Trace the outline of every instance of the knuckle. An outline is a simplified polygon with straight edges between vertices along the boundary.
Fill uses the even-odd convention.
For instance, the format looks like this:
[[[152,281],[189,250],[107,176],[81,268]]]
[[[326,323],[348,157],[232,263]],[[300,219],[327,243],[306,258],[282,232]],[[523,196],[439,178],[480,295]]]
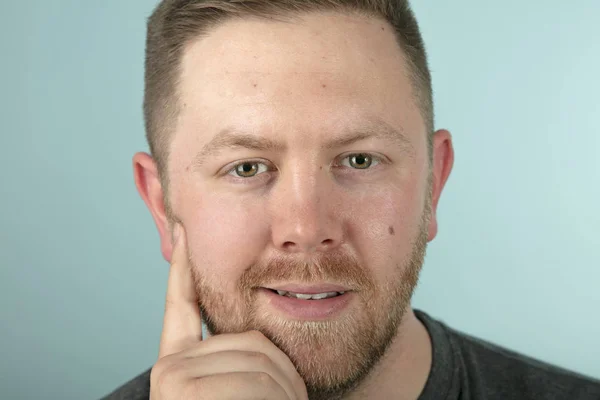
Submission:
[[[159,360],[158,361],[152,368],[150,378],[151,378],[151,382],[156,382],[159,376],[161,376],[164,370],[169,366],[169,362],[168,357],[166,357]]]
[[[198,399],[198,396],[203,396],[199,398],[208,398],[209,394],[205,379],[199,378],[195,378],[188,381],[183,391],[184,398],[194,399]]]
[[[155,386],[162,392],[166,388],[168,388],[178,375],[183,371],[184,367],[181,363],[175,362],[178,361],[172,358],[166,357],[157,362],[151,371],[151,385]]]
[[[272,365],[273,363],[271,359],[265,354],[260,352],[248,352],[247,355],[255,365],[259,365],[261,366],[268,367]]]
[[[275,380],[273,379],[271,375],[266,372],[262,371],[259,371],[254,373],[256,381],[262,386],[268,387],[271,388],[276,388],[277,384]]]
[[[265,336],[264,334],[257,330],[254,330],[247,332],[247,334],[252,340],[261,341],[268,341],[270,342]]]
[[[300,376],[299,374],[295,374],[292,378],[292,382],[294,386],[301,389],[303,391],[301,392],[306,392],[306,386],[304,381]]]
[[[172,299],[168,297],[165,300],[164,308],[165,310],[166,311],[174,309],[176,309],[176,302]]]

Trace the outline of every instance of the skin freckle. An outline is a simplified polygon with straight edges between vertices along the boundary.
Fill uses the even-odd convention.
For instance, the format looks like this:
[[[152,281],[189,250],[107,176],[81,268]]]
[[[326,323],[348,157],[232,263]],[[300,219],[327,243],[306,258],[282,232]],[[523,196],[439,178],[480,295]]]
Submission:
[[[395,235],[395,231],[393,226],[391,226],[390,225],[389,230],[390,235]]]

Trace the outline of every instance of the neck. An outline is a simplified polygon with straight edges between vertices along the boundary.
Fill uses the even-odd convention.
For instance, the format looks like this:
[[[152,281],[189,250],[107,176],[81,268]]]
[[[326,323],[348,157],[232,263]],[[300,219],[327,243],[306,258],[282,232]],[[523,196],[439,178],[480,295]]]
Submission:
[[[410,307],[399,326],[397,335],[385,354],[366,380],[352,393],[345,398],[351,400],[367,398],[377,400],[382,399],[416,400],[424,388],[431,368],[432,358],[432,351],[430,338],[426,329],[414,313]]]

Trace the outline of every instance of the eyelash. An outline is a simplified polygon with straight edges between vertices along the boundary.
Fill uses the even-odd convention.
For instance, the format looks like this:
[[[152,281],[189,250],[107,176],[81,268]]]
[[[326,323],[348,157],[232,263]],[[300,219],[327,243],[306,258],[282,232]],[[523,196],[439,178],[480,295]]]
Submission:
[[[245,160],[237,163],[227,170],[225,174],[231,176],[233,179],[246,182],[253,181],[265,173],[259,173],[251,177],[243,177],[234,175],[237,168],[242,165],[247,164],[260,164],[267,165],[263,160],[251,159],[249,160]],[[381,157],[370,153],[362,152],[352,153],[342,158],[342,161],[358,155],[365,155],[371,158],[373,163],[377,164],[363,170],[368,171],[374,167],[380,164],[384,164],[387,162]],[[353,168],[353,170],[361,171],[361,169]],[[339,163],[336,167],[340,167]],[[267,168],[269,170],[268,165]]]

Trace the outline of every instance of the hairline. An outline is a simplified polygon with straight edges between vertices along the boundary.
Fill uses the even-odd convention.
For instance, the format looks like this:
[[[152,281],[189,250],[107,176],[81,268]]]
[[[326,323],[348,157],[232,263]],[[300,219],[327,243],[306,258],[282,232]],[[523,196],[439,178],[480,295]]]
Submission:
[[[433,112],[432,95],[427,95],[426,83],[420,75],[414,61],[404,48],[409,44],[403,44],[403,40],[387,18],[377,11],[360,8],[354,8],[348,5],[337,6],[314,4],[308,9],[298,10],[287,10],[275,9],[263,14],[257,12],[225,14],[218,19],[205,24],[197,33],[178,46],[173,75],[173,81],[165,98],[165,103],[169,103],[167,122],[159,128],[155,127],[154,135],[162,136],[163,151],[157,151],[162,159],[157,162],[158,173],[164,193],[165,205],[169,204],[169,162],[172,144],[177,130],[178,120],[182,110],[181,98],[183,63],[186,54],[192,46],[210,35],[218,28],[232,21],[240,21],[258,19],[268,22],[277,22],[292,23],[300,21],[303,17],[314,13],[352,15],[375,19],[387,24],[391,28],[403,61],[406,63],[406,71],[412,91],[411,96],[417,107],[425,127],[430,167],[432,159]],[[155,123],[154,119],[150,124]]]

